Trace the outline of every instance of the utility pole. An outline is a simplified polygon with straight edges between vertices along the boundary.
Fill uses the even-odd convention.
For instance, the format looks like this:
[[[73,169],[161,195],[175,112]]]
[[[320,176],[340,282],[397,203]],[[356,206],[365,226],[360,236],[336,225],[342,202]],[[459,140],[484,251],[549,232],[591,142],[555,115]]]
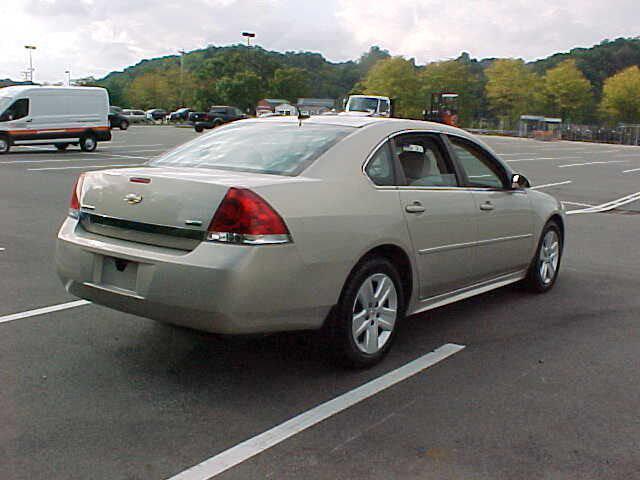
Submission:
[[[65,74],[67,74],[67,86],[71,86],[71,77],[70,79],[71,74],[70,70],[65,70]]]
[[[180,103],[180,107],[184,107],[184,56],[187,52],[183,50],[181,50],[177,53],[180,53]]]
[[[252,32],[242,32],[242,36],[247,38],[247,46],[250,47],[250,42],[251,38],[255,38],[256,34]]]
[[[30,45],[25,45],[24,48],[28,50],[29,54],[29,63],[28,76],[29,76],[28,80],[33,83],[33,71],[34,71],[33,67],[32,58],[32,54],[33,50],[36,50],[36,46]]]

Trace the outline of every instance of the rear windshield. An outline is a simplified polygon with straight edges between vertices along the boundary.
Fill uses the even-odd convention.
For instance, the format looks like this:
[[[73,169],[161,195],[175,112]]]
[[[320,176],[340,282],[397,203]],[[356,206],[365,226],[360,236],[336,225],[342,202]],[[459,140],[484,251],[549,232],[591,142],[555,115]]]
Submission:
[[[149,162],[151,166],[207,168],[294,176],[300,173],[318,157],[345,136],[354,131],[354,127],[330,125],[316,125],[304,122],[300,127],[297,123],[251,123],[237,123],[216,129],[213,133],[208,134],[179,147]]]

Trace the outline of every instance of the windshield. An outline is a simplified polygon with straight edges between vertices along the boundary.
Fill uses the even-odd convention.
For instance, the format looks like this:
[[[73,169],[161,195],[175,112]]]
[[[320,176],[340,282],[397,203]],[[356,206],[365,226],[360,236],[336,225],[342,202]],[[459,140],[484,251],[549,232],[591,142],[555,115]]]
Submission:
[[[378,103],[378,99],[365,97],[350,97],[347,106],[347,111],[353,111],[370,112],[374,113],[377,112]]]
[[[336,143],[354,130],[354,127],[339,126],[290,123],[252,123],[238,123],[219,128],[212,133],[190,142],[149,162],[150,166],[184,167],[205,168],[286,175],[297,175],[313,162],[318,157]]]

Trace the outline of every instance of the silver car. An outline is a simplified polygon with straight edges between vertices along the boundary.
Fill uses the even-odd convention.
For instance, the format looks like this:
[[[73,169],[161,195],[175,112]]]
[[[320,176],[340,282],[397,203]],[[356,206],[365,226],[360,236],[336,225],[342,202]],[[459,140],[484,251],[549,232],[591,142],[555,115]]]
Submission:
[[[77,296],[108,307],[165,322],[217,333],[234,334],[325,328],[335,341],[335,352],[350,365],[369,366],[380,360],[390,348],[402,318],[519,281],[540,293],[551,289],[557,277],[563,247],[565,219],[561,204],[551,196],[531,189],[525,177],[513,173],[485,144],[463,130],[427,122],[366,117],[318,116],[304,120],[288,117],[245,120],[222,127],[150,161],[145,167],[96,171],[81,175],[73,191],[69,214],[59,232],[56,253],[57,269],[67,290]]]

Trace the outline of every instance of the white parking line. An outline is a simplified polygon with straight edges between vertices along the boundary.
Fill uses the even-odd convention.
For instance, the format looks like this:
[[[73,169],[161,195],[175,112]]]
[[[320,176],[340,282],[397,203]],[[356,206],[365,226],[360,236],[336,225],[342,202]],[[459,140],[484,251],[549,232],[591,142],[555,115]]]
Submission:
[[[214,456],[172,477],[168,480],[205,480],[215,476],[307,429],[396,384],[407,379],[436,364],[465,348],[463,345],[451,344],[445,344],[433,351],[403,366],[294,417],[289,420]]]
[[[141,166],[145,164],[109,164],[107,165],[83,165],[79,166],[57,167],[31,168],[27,169],[27,171],[40,171],[57,170],[80,169],[89,169],[94,168],[101,169],[99,168],[122,167],[132,167]]]
[[[588,207],[590,208],[595,206],[592,204],[588,204],[579,202],[565,201],[561,201],[562,204],[571,205],[575,205],[584,207]]]
[[[516,159],[506,160],[506,162],[510,163],[527,161],[548,160],[558,160],[579,159],[584,157],[582,156],[563,156],[561,157],[540,157],[528,158]]]
[[[566,181],[558,182],[557,183],[553,183],[538,185],[531,187],[532,190],[535,190],[543,188],[558,186],[572,183],[571,179]]]
[[[625,170],[621,173],[628,173],[633,172],[640,171],[640,168],[635,168],[633,169]]]
[[[595,213],[606,212],[627,204],[640,200],[640,192],[636,192],[636,193],[625,196],[615,200],[598,205],[587,208],[569,211],[565,213],[568,215],[575,214]]]
[[[4,323],[31,317],[68,309],[90,304],[90,302],[85,300],[79,300],[66,303],[54,305],[37,309],[21,312],[0,317],[0,323]]]
[[[613,160],[611,161],[595,161],[591,162],[579,163],[568,164],[558,165],[558,168],[562,168],[579,166],[596,165],[608,164],[617,163],[625,163],[628,161],[624,160]]]

